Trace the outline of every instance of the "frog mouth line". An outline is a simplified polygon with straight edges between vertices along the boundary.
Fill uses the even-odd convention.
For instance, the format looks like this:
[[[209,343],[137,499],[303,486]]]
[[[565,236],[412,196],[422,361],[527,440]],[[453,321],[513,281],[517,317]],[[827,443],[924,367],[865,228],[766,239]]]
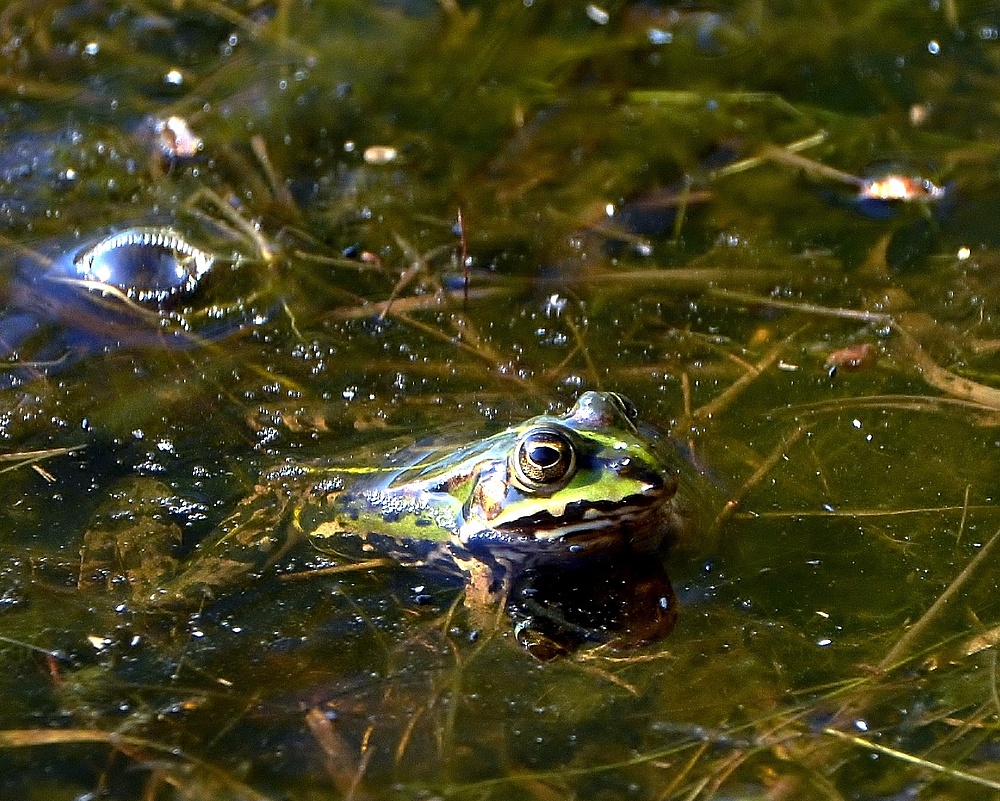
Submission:
[[[638,525],[646,525],[655,519],[659,504],[653,503],[638,505],[635,498],[631,502],[626,499],[620,508],[612,511],[600,510],[594,507],[588,508],[581,519],[574,521],[561,518],[562,522],[552,526],[541,525],[531,531],[531,538],[538,542],[563,541],[572,541],[592,535],[606,535],[612,531],[634,528]]]
[[[588,535],[607,536],[611,531],[654,523],[674,493],[656,493],[628,496],[620,501],[610,501],[580,502],[568,505],[562,514],[557,517],[546,511],[497,527],[493,536],[499,535],[514,540],[543,542],[583,540]]]

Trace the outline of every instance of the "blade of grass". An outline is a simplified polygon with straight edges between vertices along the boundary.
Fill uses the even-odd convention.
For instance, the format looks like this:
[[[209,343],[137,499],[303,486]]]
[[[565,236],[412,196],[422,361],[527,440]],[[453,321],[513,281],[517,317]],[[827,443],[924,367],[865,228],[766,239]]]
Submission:
[[[860,748],[884,755],[939,773],[993,790],[1000,790],[1000,782],[993,781],[985,778],[921,758],[905,752],[852,735],[830,727],[826,727],[822,730],[824,734],[846,741]]]
[[[224,770],[184,753],[174,745],[133,736],[91,729],[9,729],[0,731],[0,749],[32,747],[50,745],[87,744],[104,744],[121,750],[140,749],[162,753],[178,758],[205,771],[216,779],[238,792],[240,796],[248,801],[271,801],[270,797],[256,791]]]
[[[975,572],[992,554],[1000,538],[999,529],[970,561],[921,617],[909,628],[880,662],[878,667],[883,670],[888,670],[899,662],[913,643],[928,627],[943,609],[968,582]]]

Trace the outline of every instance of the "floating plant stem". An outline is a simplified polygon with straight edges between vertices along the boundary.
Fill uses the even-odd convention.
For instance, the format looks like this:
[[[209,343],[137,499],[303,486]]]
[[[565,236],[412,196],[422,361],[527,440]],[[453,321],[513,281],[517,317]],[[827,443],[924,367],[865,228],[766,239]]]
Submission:
[[[1000,790],[1000,782],[991,780],[910,754],[906,752],[883,745],[861,737],[846,733],[831,727],[825,727],[823,733],[872,752],[881,754],[957,779],[995,790]]]

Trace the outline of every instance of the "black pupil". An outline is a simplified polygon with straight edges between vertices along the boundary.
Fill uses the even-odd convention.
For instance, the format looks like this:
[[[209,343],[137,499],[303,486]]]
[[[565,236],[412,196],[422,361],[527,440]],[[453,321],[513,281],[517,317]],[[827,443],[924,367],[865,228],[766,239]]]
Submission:
[[[548,470],[558,465],[562,455],[561,450],[554,446],[546,443],[537,443],[532,446],[528,456],[529,460],[535,465],[544,470]]]

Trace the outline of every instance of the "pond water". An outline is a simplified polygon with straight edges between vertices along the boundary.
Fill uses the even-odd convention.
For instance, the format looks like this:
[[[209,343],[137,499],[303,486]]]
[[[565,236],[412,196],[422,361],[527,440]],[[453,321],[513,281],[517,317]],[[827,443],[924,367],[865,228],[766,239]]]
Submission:
[[[0,689],[0,799],[586,798],[591,799],[980,799],[1000,791],[996,484],[1000,475],[1000,244],[1000,4],[959,0],[754,0],[713,4],[294,0],[13,0],[0,9],[0,351]],[[585,637],[556,653],[525,647],[530,612],[472,604],[464,581],[430,570],[299,548],[192,609],[132,609],[124,585],[167,549],[180,562],[247,498],[267,491],[271,469],[321,458],[376,465],[399,446],[442,434],[467,443],[542,413],[562,413],[587,389],[621,393],[691,464],[677,504],[690,523],[661,555],[678,619],[670,636]],[[94,566],[84,539],[117,524],[143,542],[137,564]],[[133,229],[171,233],[167,246],[142,234],[115,257],[92,251],[96,244]],[[134,272],[136,254],[152,248],[157,274]]]

